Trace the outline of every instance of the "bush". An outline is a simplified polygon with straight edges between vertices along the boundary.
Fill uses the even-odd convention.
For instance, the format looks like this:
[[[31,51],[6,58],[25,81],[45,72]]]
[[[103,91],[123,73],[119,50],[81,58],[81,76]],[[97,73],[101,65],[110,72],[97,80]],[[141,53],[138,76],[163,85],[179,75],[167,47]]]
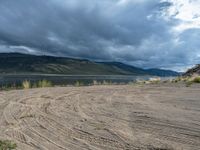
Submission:
[[[200,83],[200,76],[196,77],[193,79],[194,84],[195,83]]]
[[[52,82],[50,81],[44,80],[42,80],[38,82],[38,87],[44,88],[45,87],[51,87],[52,86]]]
[[[11,142],[11,141],[6,140],[4,141],[0,140],[0,150],[12,150],[17,148],[17,145],[16,144]]]
[[[25,80],[25,81],[22,82],[22,85],[24,89],[30,89],[31,88],[31,84],[30,81]]]

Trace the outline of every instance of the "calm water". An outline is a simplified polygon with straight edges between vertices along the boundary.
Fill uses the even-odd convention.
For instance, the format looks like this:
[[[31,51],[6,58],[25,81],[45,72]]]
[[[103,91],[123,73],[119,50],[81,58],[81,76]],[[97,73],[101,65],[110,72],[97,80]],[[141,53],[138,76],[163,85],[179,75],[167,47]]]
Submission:
[[[55,85],[72,85],[76,83],[78,81],[81,83],[90,85],[95,80],[99,82],[104,82],[102,81],[117,83],[124,83],[133,82],[139,79],[142,79],[147,80],[153,76],[132,76],[114,75],[90,75],[92,76],[84,75],[0,75],[0,86],[13,85],[19,85],[23,82],[21,81],[27,80],[32,82],[36,82],[45,79],[52,82]]]

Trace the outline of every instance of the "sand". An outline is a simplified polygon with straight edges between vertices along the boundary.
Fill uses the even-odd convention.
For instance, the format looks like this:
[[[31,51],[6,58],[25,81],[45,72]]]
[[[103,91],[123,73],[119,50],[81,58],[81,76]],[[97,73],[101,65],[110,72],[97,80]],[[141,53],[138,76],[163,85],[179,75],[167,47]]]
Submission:
[[[88,87],[60,87],[36,89],[25,90],[5,91],[0,92],[0,139],[8,139],[16,142],[19,150],[172,150],[200,150],[200,86],[187,87],[177,84],[158,84],[156,85],[145,85],[141,86],[131,85],[92,86]]]

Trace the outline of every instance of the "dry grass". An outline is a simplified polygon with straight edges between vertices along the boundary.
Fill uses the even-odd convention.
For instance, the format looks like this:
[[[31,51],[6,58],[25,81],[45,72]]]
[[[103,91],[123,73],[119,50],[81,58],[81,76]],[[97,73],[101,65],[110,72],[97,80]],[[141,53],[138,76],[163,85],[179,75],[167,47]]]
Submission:
[[[99,84],[97,80],[93,80],[93,85],[99,85]]]
[[[30,81],[26,80],[22,82],[22,85],[23,89],[30,89],[31,88],[31,84]]]
[[[38,86],[37,87],[41,88],[48,87],[52,87],[52,82],[51,82],[47,80],[42,80],[38,82]]]
[[[51,81],[43,80],[33,83],[29,82],[31,81],[26,80],[22,82],[22,88],[24,89],[37,88],[52,87],[53,85]]]

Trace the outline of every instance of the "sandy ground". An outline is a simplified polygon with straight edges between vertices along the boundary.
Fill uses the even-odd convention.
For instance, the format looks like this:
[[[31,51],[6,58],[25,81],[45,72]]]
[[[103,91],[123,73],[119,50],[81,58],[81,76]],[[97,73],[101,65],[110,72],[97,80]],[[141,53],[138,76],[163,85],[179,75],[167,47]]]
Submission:
[[[9,139],[16,142],[19,150],[111,150],[172,150],[200,150],[200,86],[186,87],[182,85],[156,85],[134,86],[129,85],[123,86],[102,86],[80,87],[63,87],[49,88],[0,92],[0,139]]]

